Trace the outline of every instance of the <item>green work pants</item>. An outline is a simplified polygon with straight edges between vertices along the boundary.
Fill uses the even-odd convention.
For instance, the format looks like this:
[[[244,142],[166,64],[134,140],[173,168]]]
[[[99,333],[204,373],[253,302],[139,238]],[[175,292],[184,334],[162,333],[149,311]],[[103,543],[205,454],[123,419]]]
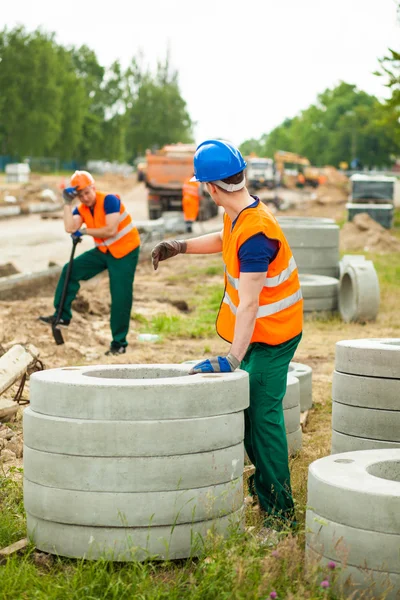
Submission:
[[[257,493],[261,508],[266,512],[266,524],[277,517],[290,524],[294,522],[294,505],[291,491],[287,441],[283,409],[283,399],[286,392],[288,368],[301,338],[301,334],[285,343],[275,346],[259,343],[251,343],[241,364],[241,368],[249,373],[250,387],[250,406],[245,412],[245,448],[249,458],[255,467],[255,472],[249,481],[250,493]]]
[[[66,298],[61,318],[68,320],[72,318],[71,306],[80,288],[80,281],[87,281],[107,269],[109,276],[111,299],[111,315],[110,324],[112,335],[112,347],[127,346],[126,336],[129,330],[133,297],[133,283],[140,250],[139,247],[122,258],[114,258],[110,252],[104,253],[96,248],[88,251],[74,259],[70,280],[68,286]],[[58,283],[54,300],[54,305],[57,313],[64,285],[67,265],[65,265]]]

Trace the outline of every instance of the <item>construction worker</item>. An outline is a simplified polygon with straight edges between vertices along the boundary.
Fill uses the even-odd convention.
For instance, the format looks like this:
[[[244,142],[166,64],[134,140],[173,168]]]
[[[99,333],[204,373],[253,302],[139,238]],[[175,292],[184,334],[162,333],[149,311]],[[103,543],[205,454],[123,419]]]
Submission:
[[[139,234],[119,197],[115,195],[103,193],[95,189],[95,182],[91,174],[86,171],[76,171],[71,178],[71,186],[63,190],[64,206],[64,224],[66,232],[72,234],[73,239],[86,235],[94,237],[95,247],[75,258],[59,325],[63,327],[69,326],[72,316],[71,307],[80,287],[79,281],[90,279],[105,270],[109,272],[111,300],[111,322],[112,342],[106,355],[122,354],[126,352],[127,342],[126,338],[129,330],[133,297],[133,282],[140,249],[140,239]],[[67,265],[65,265],[56,290],[54,301],[55,313],[48,317],[39,317],[40,321],[52,325],[57,315],[65,280]],[[72,203],[77,196],[81,203],[73,209]],[[87,228],[81,228],[84,223]]]
[[[266,527],[294,523],[294,506],[291,492],[287,443],[282,402],[286,391],[288,369],[302,335],[303,302],[297,267],[288,243],[277,221],[265,205],[256,197],[250,196],[245,186],[244,170],[246,163],[239,151],[229,143],[219,140],[208,140],[198,146],[194,159],[195,181],[203,182],[215,203],[225,209],[223,231],[187,240],[163,241],[154,248],[152,254],[154,268],[158,269],[158,263],[180,253],[197,254],[222,253],[225,269],[225,290],[216,324],[218,334],[231,345],[227,355],[204,360],[193,367],[191,373],[231,372],[240,367],[249,373],[250,389],[250,406],[245,413],[245,449],[256,470],[250,482],[250,493],[258,496],[260,507],[264,511]]]
[[[304,188],[306,182],[304,174],[301,170],[298,174],[297,179],[297,187],[302,188]]]
[[[186,225],[186,231],[191,234],[192,230],[192,224],[197,218],[199,210],[200,196],[200,192],[201,184],[196,181],[192,181],[192,178],[188,178],[185,182],[183,186],[182,203],[184,218]]]

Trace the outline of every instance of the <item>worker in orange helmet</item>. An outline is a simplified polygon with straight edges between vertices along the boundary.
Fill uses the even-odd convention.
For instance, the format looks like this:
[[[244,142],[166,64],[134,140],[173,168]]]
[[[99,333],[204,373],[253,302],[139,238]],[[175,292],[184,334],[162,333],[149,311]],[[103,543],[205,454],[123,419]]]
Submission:
[[[201,183],[192,180],[192,178],[188,178],[185,182],[183,186],[182,205],[184,215],[184,219],[186,224],[186,229],[188,233],[192,233],[192,224],[197,218],[199,210],[200,197],[200,193]]]
[[[107,269],[109,274],[111,299],[111,322],[112,342],[106,355],[122,354],[126,352],[127,336],[129,329],[133,296],[133,283],[140,250],[140,239],[139,234],[118,195],[104,193],[96,190],[94,178],[88,171],[76,171],[71,178],[71,186],[63,190],[64,208],[64,224],[66,232],[74,239],[87,235],[94,237],[95,247],[74,259],[65,302],[59,326],[68,327],[72,316],[71,307],[80,287],[80,281],[90,279]],[[55,321],[60,303],[66,275],[67,265],[65,265],[58,283],[54,300],[55,313],[47,317],[39,317],[40,321],[52,325]],[[81,201],[77,207],[72,208],[72,203],[77,198]]]

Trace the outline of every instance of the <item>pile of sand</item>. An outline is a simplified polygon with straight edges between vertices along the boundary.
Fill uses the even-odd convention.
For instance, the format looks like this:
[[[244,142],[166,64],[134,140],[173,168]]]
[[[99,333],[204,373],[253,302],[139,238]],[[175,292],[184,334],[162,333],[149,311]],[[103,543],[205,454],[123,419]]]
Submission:
[[[327,183],[319,186],[316,191],[317,203],[322,205],[331,204],[341,204],[347,202],[348,198],[348,194],[347,185],[337,184],[331,184]]]
[[[327,166],[321,169],[321,173],[326,176],[328,184],[342,184],[346,185],[349,181],[348,177],[342,172],[338,170],[332,166]]]
[[[355,251],[359,250],[384,253],[396,252],[400,252],[400,240],[391,235],[390,231],[384,228],[370,217],[367,213],[360,213],[355,216],[352,222],[347,222],[343,227],[340,233],[340,248],[344,251]]]

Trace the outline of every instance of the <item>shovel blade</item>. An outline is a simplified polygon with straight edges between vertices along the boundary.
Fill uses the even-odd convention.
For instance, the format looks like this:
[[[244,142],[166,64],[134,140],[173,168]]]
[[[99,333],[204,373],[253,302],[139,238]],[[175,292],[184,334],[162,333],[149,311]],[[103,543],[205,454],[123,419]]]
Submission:
[[[52,331],[53,337],[56,343],[56,345],[60,345],[64,344],[64,340],[63,337],[61,330],[56,327],[52,327]]]

